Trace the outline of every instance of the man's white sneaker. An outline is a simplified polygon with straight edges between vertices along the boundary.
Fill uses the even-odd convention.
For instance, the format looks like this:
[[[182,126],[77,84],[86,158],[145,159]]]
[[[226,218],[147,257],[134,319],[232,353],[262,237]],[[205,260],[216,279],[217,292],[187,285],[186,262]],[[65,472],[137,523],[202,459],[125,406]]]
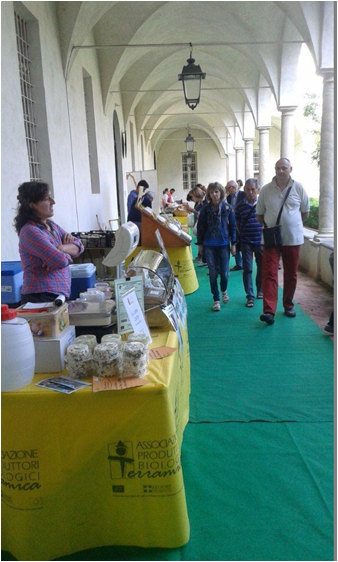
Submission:
[[[225,292],[222,292],[222,300],[224,304],[227,304],[229,300],[229,295],[228,297],[227,291],[223,291]]]
[[[221,307],[220,306],[220,301],[214,301],[213,310],[214,311],[220,311]]]

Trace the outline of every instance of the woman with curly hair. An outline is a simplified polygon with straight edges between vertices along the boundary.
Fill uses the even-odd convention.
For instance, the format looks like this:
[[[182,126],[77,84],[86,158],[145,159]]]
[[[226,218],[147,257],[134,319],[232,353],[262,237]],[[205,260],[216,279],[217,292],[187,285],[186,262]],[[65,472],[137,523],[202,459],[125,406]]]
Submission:
[[[48,184],[41,182],[24,182],[18,188],[18,205],[17,214],[14,220],[14,225],[19,237],[19,249],[23,270],[23,284],[21,292],[21,300],[22,304],[29,302],[52,302],[61,294],[68,298],[71,291],[71,276],[69,264],[73,262],[72,258],[81,254],[84,249],[82,243],[51,220],[54,213],[53,207],[55,203]]]

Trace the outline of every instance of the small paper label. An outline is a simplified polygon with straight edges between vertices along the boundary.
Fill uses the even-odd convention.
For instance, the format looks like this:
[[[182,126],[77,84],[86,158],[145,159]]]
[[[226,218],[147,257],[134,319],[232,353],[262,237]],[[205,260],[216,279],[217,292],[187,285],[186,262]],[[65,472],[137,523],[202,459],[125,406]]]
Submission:
[[[1,292],[12,292],[12,287],[10,286],[1,286]]]
[[[167,346],[161,346],[159,347],[150,349],[149,352],[149,356],[150,360],[157,359],[161,359],[168,356],[172,355],[176,350],[178,348],[175,348]]]
[[[119,379],[115,377],[107,377],[93,376],[93,392],[122,390],[135,387],[143,386],[149,383],[149,381],[143,379],[137,378],[131,378]]]

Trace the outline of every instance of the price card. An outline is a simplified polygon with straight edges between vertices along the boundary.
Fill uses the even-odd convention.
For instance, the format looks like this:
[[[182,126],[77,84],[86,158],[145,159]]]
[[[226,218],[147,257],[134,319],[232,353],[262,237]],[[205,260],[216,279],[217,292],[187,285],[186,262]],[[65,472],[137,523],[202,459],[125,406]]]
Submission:
[[[136,387],[143,386],[150,382],[147,380],[136,378],[132,378],[120,379],[112,377],[107,377],[93,376],[93,392],[108,391],[114,391],[123,390]]]
[[[119,279],[115,280],[115,296],[117,312],[118,328],[118,333],[122,334],[125,333],[132,332],[133,330],[132,326],[125,308],[123,300],[123,296],[129,291],[134,288],[136,295],[141,310],[144,310],[144,303],[143,280],[141,276],[137,276],[126,279]]]
[[[147,335],[151,343],[152,340],[151,335],[142,309],[138,300],[135,289],[133,288],[122,296],[124,307],[133,331],[136,333],[143,333]]]

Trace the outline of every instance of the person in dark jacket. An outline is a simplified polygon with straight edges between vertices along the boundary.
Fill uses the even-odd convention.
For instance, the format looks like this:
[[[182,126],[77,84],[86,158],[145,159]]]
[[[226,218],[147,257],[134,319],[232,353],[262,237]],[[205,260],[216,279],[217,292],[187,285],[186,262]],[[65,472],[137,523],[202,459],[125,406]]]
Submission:
[[[262,226],[257,220],[256,215],[256,210],[257,198],[259,191],[258,181],[254,178],[250,178],[246,181],[244,190],[246,197],[236,207],[235,214],[237,226],[241,242],[241,248],[243,263],[243,281],[247,299],[246,306],[251,309],[254,305],[254,298],[252,274],[253,264],[253,257],[255,257],[257,268],[256,280],[257,296],[258,299],[263,298],[262,289],[262,248],[261,244]]]
[[[136,184],[135,180],[132,174],[127,174],[127,180],[130,176],[133,180],[135,185],[135,189],[130,192],[127,199],[127,207],[128,213],[130,212],[133,202],[137,201],[140,189],[141,189],[141,194],[143,189],[143,194],[149,187],[149,183],[144,180],[140,180],[136,186]]]
[[[224,188],[217,182],[210,183],[207,189],[207,196],[208,204],[201,209],[199,216],[197,227],[197,241],[198,245],[203,245],[204,254],[209,270],[210,286],[214,301],[213,310],[220,311],[220,296],[217,282],[218,272],[220,275],[220,285],[223,303],[228,303],[229,299],[227,292],[229,266],[230,248],[231,242],[231,252],[234,256],[236,252],[236,226],[235,217],[233,212],[231,206],[224,201],[225,195]]]
[[[128,214],[127,220],[133,222],[138,226],[140,233],[141,238],[141,226],[142,216],[140,211],[137,206],[137,199],[135,199],[132,204],[131,208]],[[140,204],[144,207],[148,207],[152,208],[152,202],[155,196],[155,193],[151,191],[147,191],[143,197]]]
[[[194,214],[195,221],[194,225],[193,234],[196,234],[197,228],[197,223],[199,215],[201,210],[207,203],[205,192],[197,186],[189,191],[188,195],[194,203],[194,207],[192,207],[187,203],[182,204],[186,210],[186,211]],[[198,250],[198,254],[194,260],[198,265],[198,267],[207,266],[207,264],[203,255],[203,247],[199,245]]]
[[[227,201],[232,207],[234,213],[236,208],[236,207],[245,197],[245,191],[239,191],[238,181],[231,180],[227,183],[226,188],[227,197]],[[229,271],[238,271],[243,269],[241,249],[240,244],[240,240],[237,232],[236,254],[235,259],[235,265]]]

